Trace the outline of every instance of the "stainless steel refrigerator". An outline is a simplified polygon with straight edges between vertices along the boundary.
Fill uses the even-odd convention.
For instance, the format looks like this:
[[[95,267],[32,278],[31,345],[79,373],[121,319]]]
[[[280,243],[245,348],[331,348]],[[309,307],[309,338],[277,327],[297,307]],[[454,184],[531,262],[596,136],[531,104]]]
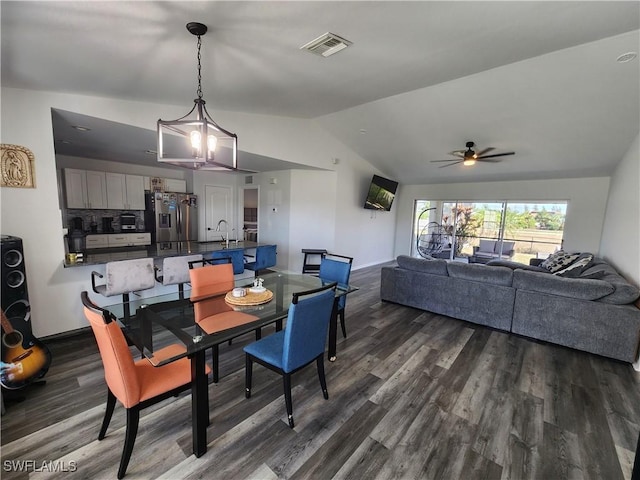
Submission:
[[[192,194],[169,192],[156,192],[146,194],[145,226],[151,231],[152,243],[176,242],[197,241],[198,237],[197,196]]]

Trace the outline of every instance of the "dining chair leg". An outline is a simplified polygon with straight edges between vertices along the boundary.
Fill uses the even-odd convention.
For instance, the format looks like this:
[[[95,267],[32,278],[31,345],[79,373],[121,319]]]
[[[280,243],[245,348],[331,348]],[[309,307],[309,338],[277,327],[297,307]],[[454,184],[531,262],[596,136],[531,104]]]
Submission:
[[[245,354],[245,396],[247,399],[251,397],[252,377],[252,368],[253,362],[249,354]]]
[[[98,440],[104,439],[108,427],[113,414],[116,403],[116,398],[112,392],[108,389],[107,401],[105,414],[101,428],[98,436]]]
[[[294,421],[292,411],[291,381],[291,373],[283,373],[283,379],[285,400],[287,413],[288,421],[290,428],[294,428]]]
[[[319,378],[324,398],[328,400],[328,393],[325,374],[324,365],[324,354],[322,354],[316,359],[318,374]]]
[[[218,345],[214,345],[213,347],[212,345],[212,352],[213,374],[213,383],[218,383],[219,379],[219,347]]]
[[[343,309],[339,311],[339,312],[341,327],[343,335],[343,339],[347,337],[346,333],[345,320],[345,310]]]
[[[139,420],[139,410],[136,406],[131,408],[127,409],[127,421],[124,447],[117,477],[119,480],[124,477],[134,446],[138,428]]]

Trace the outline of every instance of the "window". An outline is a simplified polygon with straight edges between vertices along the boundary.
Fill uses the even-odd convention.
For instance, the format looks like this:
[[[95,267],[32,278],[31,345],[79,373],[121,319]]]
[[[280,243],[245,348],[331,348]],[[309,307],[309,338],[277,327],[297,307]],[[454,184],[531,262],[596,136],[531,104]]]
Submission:
[[[543,203],[535,203],[512,201],[497,201],[475,202],[425,200],[415,201],[414,243],[411,255],[418,256],[432,255],[441,258],[467,257],[472,261],[487,261],[492,258],[502,258],[528,264],[530,258],[545,258],[550,254],[562,248],[567,201],[550,201]],[[441,242],[438,247],[434,246],[436,241]]]

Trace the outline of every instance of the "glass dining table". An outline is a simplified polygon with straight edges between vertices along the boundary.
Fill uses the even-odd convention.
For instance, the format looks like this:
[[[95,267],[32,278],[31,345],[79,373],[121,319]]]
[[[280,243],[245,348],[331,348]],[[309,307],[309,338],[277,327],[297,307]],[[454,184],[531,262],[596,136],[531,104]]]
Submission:
[[[328,283],[314,276],[283,272],[271,272],[259,276],[263,279],[262,286],[271,294],[268,301],[255,305],[240,305],[230,304],[231,299],[224,294],[206,296],[185,288],[183,294],[177,292],[141,298],[131,298],[129,302],[102,306],[116,316],[128,340],[155,366],[160,366],[184,357],[190,358],[192,378],[192,418],[193,452],[197,458],[207,452],[207,428],[209,424],[208,391],[208,381],[205,362],[207,349],[221,344],[241,335],[255,331],[272,324],[279,330],[287,316],[293,293],[313,289]],[[201,329],[195,321],[192,297],[200,301],[215,303],[249,314],[247,323],[228,325],[216,332],[208,334]],[[336,361],[337,321],[337,298],[355,291],[358,287],[337,284],[336,300],[330,322],[328,341],[328,361]],[[252,287],[247,278],[236,281],[236,287]],[[162,350],[162,356],[153,354]],[[163,348],[169,345],[174,345],[169,349]]]

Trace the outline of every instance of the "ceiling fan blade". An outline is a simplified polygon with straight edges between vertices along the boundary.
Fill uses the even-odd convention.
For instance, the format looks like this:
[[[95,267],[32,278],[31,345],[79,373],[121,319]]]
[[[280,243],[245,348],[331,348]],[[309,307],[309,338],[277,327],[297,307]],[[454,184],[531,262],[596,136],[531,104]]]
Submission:
[[[477,161],[475,162],[481,162],[494,163],[498,163],[502,161],[502,159],[493,159],[479,158],[475,160]]]
[[[464,156],[466,152],[466,150],[456,150],[448,153],[451,155],[453,155],[462,158],[464,158]]]
[[[489,147],[477,153],[476,154],[477,158],[479,158],[486,154],[487,153],[493,150],[495,150],[495,147]]]
[[[457,164],[464,162],[461,160],[457,161],[453,161],[448,164],[437,167],[439,168],[443,168]]]
[[[502,153],[490,155],[482,157],[477,158],[479,159],[482,159],[498,157],[505,156],[513,155],[516,153],[514,152],[504,152],[506,153]]]
[[[453,159],[446,159],[442,160],[434,160],[430,161],[433,163],[446,162],[458,162],[461,160]]]

